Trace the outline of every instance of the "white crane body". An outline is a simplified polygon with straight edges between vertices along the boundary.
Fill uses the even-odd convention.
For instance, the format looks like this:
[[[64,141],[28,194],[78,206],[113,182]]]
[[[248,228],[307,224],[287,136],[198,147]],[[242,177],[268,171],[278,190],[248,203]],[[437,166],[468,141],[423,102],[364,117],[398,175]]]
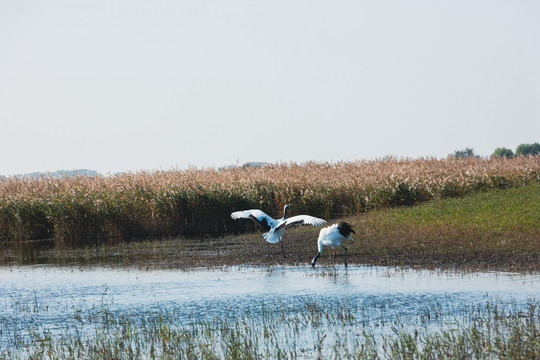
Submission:
[[[257,209],[246,210],[233,212],[230,217],[233,219],[250,219],[254,221],[263,228],[264,232],[263,237],[268,243],[277,243],[282,241],[284,230],[290,227],[295,226],[307,225],[320,226],[326,223],[326,220],[307,215],[299,215],[287,218],[288,205],[285,205],[283,218],[277,219],[272,218],[261,210]],[[281,242],[282,250],[284,245]]]

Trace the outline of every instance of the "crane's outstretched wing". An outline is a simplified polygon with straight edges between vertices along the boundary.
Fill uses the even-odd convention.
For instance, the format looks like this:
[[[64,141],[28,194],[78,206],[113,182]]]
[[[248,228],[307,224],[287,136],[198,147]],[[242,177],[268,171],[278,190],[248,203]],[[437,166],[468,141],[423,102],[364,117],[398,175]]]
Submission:
[[[242,218],[251,219],[261,226],[264,231],[266,232],[270,231],[271,228],[277,224],[276,220],[272,218],[261,210],[257,209],[250,210],[238,211],[232,213],[231,216],[232,219],[238,219]]]
[[[307,215],[298,215],[287,219],[282,224],[278,226],[277,230],[285,229],[292,226],[311,225],[316,226],[320,226],[326,223],[326,220]]]

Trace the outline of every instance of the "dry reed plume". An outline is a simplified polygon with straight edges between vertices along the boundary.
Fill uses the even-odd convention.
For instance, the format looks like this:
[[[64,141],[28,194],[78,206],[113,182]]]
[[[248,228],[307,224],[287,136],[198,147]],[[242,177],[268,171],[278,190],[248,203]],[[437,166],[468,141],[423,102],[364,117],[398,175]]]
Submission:
[[[128,239],[145,236],[221,234],[239,232],[253,228],[251,224],[232,221],[229,216],[233,210],[258,207],[276,216],[285,203],[290,203],[293,213],[305,213],[329,219],[336,216],[357,214],[376,207],[411,205],[435,198],[454,197],[484,189],[518,186],[540,180],[540,157],[511,158],[471,158],[459,159],[451,157],[442,160],[430,158],[326,163],[283,164],[225,169],[198,169],[130,173],[108,176],[61,178],[8,178],[0,181],[0,240],[19,240],[53,238],[59,241],[87,241],[91,239],[123,238]]]

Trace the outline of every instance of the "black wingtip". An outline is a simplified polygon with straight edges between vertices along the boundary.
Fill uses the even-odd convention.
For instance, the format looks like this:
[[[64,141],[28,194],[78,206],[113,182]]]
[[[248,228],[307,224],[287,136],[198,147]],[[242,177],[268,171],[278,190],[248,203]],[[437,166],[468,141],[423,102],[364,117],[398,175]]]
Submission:
[[[249,216],[250,220],[251,219],[262,228],[263,231],[266,232],[270,231],[271,228],[269,224],[268,223],[266,218],[259,220],[254,216],[251,213]]]

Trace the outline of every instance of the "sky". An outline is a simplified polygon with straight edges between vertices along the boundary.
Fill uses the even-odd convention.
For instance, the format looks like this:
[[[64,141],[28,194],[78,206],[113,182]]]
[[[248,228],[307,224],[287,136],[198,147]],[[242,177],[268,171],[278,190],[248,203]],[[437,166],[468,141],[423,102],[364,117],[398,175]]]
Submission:
[[[276,163],[286,162],[371,160],[390,155],[401,157],[443,156],[471,146],[478,155],[488,156],[499,146],[514,150],[518,144],[540,142],[540,1],[451,0],[297,1],[76,0],[54,1],[32,0],[0,0],[0,174],[6,175],[63,169],[92,169],[105,174],[126,171],[219,167],[253,161]]]

